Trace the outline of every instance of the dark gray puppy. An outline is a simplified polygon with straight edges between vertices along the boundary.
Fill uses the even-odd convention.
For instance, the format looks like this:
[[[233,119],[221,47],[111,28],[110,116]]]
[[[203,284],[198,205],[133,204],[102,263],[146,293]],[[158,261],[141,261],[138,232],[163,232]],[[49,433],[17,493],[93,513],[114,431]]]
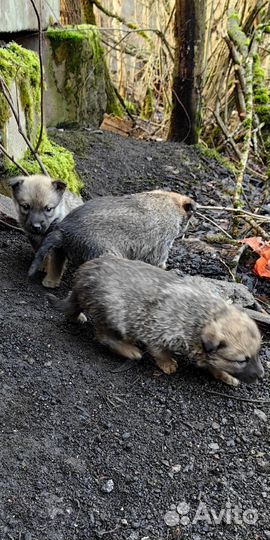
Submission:
[[[75,282],[71,295],[61,301],[52,295],[48,295],[50,302],[60,311],[65,312],[68,316],[77,317],[82,313],[89,314],[95,325],[98,340],[124,356],[139,359],[143,355],[137,344],[143,343],[161,369],[168,374],[176,371],[177,362],[171,357],[171,353],[181,353],[190,358],[195,358],[199,367],[208,368],[215,377],[230,385],[237,386],[240,380],[250,383],[263,376],[264,371],[260,361],[257,357],[261,342],[260,333],[254,321],[235,307],[226,303],[221,297],[211,292],[210,288],[202,289],[200,280],[196,286],[196,279],[189,283],[173,274],[139,261],[130,261],[107,255],[83,264],[76,273]]]
[[[168,254],[173,242],[180,232],[182,223],[195,207],[194,201],[189,197],[172,192],[160,191],[151,191],[117,197],[110,196],[99,198],[89,201],[69,214],[44,241],[35,258],[30,268],[29,276],[33,276],[38,271],[49,251],[53,249],[52,258],[52,263],[54,267],[53,277],[49,283],[47,279],[46,286],[52,288],[59,287],[66,257],[77,266],[88,260],[98,257],[106,253],[129,259],[137,259],[165,268]]]

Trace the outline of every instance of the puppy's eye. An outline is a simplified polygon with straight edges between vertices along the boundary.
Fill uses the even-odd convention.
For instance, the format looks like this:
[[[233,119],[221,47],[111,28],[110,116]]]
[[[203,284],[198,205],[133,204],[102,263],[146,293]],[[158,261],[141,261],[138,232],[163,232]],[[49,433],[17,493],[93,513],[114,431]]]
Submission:
[[[218,350],[226,348],[227,345],[225,340],[221,340],[217,348],[217,350]]]
[[[50,213],[53,209],[53,207],[47,206],[44,207],[45,212]]]
[[[21,203],[23,204],[20,204],[21,209],[24,211],[28,211],[30,207],[29,204],[25,203]]]

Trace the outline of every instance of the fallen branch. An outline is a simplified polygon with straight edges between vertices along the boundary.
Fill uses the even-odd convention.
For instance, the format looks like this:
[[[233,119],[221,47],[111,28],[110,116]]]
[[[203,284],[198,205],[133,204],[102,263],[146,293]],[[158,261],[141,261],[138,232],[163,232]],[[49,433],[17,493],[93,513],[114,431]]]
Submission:
[[[210,210],[217,211],[225,211],[235,213],[240,213],[251,217],[258,218],[262,221],[270,223],[270,217],[265,216],[263,215],[257,214],[244,210],[240,208],[227,207],[219,206],[213,206],[203,205],[197,204],[197,208],[200,209]]]
[[[195,214],[209,222],[224,233],[224,235],[230,239],[232,239],[232,236],[223,228],[213,220],[197,211],[196,210]]]
[[[215,391],[210,391],[212,390],[206,392],[209,394],[216,395],[222,397],[230,399],[237,401],[250,403],[263,404],[270,404],[270,400],[260,400],[245,398],[237,397],[231,394],[223,393]]]
[[[267,233],[265,231],[259,224],[255,222],[255,220],[251,217],[243,214],[239,216],[238,215],[238,219],[244,219],[252,228],[256,233],[257,235],[261,236],[264,240],[269,241],[270,241],[270,235]]]

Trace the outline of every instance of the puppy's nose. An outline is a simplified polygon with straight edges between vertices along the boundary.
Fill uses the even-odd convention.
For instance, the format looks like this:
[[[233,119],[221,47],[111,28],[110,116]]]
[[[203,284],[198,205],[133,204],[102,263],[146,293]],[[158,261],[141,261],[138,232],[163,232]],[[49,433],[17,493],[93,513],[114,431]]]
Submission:
[[[42,224],[36,223],[32,223],[31,226],[33,232],[38,234],[39,233],[40,233],[42,228],[41,225]]]
[[[264,369],[262,365],[260,364],[257,369],[257,372],[258,378],[262,379],[264,376]]]

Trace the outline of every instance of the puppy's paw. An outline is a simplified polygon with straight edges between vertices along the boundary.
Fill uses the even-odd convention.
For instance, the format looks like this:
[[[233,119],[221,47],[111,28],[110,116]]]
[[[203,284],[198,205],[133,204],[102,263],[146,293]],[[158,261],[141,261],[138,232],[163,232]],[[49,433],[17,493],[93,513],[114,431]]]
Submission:
[[[130,359],[139,360],[142,358],[142,353],[139,348],[134,345],[130,344],[123,344],[125,343],[121,344],[121,351],[119,350],[123,356]]]
[[[231,375],[227,374],[227,377],[224,379],[222,379],[225,384],[235,387],[239,386],[240,382],[239,380]]]
[[[220,380],[226,384],[230,386],[236,387],[239,386],[240,382],[239,380],[230,374],[224,371],[212,371],[213,374],[216,379]]]
[[[158,365],[159,367],[164,373],[169,375],[175,373],[177,370],[178,365],[176,360],[172,359],[168,359],[165,361],[159,362]]]
[[[87,318],[84,313],[81,312],[78,316],[77,318],[78,319],[76,320],[82,324],[86,323],[87,322]]]
[[[48,276],[46,275],[43,280],[42,283],[43,286],[47,288],[53,289],[59,287],[60,283],[60,281],[58,280],[54,281],[48,278]]]

